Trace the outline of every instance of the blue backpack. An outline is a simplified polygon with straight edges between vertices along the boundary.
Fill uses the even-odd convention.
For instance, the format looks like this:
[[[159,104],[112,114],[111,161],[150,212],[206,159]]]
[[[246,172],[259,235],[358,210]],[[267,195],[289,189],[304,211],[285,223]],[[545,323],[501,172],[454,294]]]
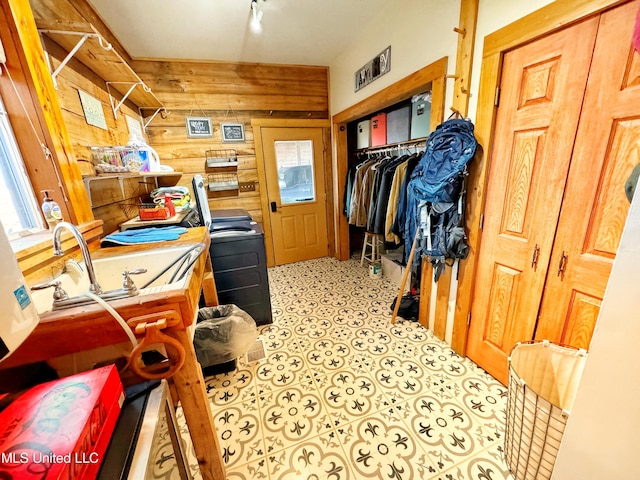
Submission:
[[[405,259],[407,258],[417,231],[418,239],[414,259],[414,266],[420,263],[420,259],[425,255],[429,257],[434,269],[434,279],[438,280],[448,259],[466,258],[469,250],[463,225],[464,209],[464,179],[468,175],[467,166],[475,155],[478,144],[473,132],[475,128],[471,122],[463,119],[453,118],[442,123],[427,139],[425,153],[412,173],[407,189],[407,209],[405,231]]]

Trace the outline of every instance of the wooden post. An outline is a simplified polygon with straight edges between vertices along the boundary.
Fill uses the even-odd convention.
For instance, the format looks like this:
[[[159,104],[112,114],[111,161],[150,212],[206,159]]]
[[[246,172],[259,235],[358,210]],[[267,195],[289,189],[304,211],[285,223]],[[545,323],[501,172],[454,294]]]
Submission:
[[[204,379],[198,363],[190,336],[186,330],[170,330],[166,333],[177,340],[185,346],[190,345],[190,348],[185,348],[185,361],[183,367],[172,377],[185,417],[193,443],[201,474],[204,480],[220,480],[226,478],[219,443],[215,430],[209,400],[207,396]]]
[[[58,175],[60,181],[63,215],[77,225],[94,219],[84,186],[80,169],[75,159],[68,132],[62,114],[57,92],[54,87],[52,78],[45,59],[45,55],[30,5],[28,0],[8,0],[1,5],[13,32],[14,29],[23,68],[31,74],[28,80],[35,104],[36,116],[31,119],[36,129],[42,128],[42,140],[48,147],[52,155],[50,161],[45,158],[43,153],[41,163],[46,170],[53,166],[51,183],[56,184]],[[31,102],[31,97],[22,101]]]
[[[479,0],[461,0],[460,20],[458,27],[453,29],[458,33],[458,43],[456,59],[456,72],[455,76],[453,108],[463,116],[467,116],[470,93],[470,87]],[[452,347],[458,354],[465,355],[468,326],[467,321],[467,310],[470,305],[468,301],[470,293],[465,290],[469,287],[465,286],[464,291],[456,290],[456,308],[454,313]],[[444,340],[448,315],[448,304],[452,272],[448,267],[438,282],[438,300],[436,308],[436,335]],[[470,232],[475,227],[467,217],[465,224],[466,231]],[[474,176],[470,175],[469,189],[474,190]],[[465,308],[460,310],[459,305],[461,294],[464,299]],[[462,260],[459,264],[459,269],[463,269],[468,260]],[[474,159],[471,166],[471,171],[474,171]],[[468,193],[467,198],[467,203],[471,197]]]

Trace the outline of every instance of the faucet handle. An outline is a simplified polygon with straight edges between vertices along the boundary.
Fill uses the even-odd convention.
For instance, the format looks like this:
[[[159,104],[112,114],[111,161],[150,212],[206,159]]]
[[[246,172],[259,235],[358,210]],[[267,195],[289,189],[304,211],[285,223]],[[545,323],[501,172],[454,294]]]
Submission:
[[[126,270],[122,273],[123,277],[123,283],[122,288],[127,291],[131,295],[135,295],[137,292],[137,288],[133,281],[130,277],[130,275],[137,275],[142,274],[147,272],[147,269],[142,268],[136,269],[130,271]]]
[[[53,287],[55,288],[53,295],[54,301],[65,300],[69,298],[67,293],[61,286],[61,282],[58,280],[52,280],[52,281],[40,284],[35,285],[30,287],[30,290],[33,291],[41,290]]]

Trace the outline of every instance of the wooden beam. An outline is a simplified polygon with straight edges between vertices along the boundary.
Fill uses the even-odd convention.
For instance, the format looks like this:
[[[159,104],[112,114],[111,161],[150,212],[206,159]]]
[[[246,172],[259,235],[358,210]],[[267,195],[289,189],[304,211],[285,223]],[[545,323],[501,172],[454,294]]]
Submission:
[[[28,72],[32,101],[37,105],[36,110],[37,117],[32,119],[35,125],[39,123],[44,133],[43,140],[53,155],[50,160],[61,184],[59,187],[62,192],[62,200],[69,215],[68,219],[77,224],[93,220],[93,215],[89,205],[80,170],[75,159],[57,95],[46,61],[29,2],[25,0],[6,0],[2,6],[10,28],[15,34],[20,50],[21,61]]]
[[[459,34],[458,39],[456,62],[456,76],[454,86],[454,92],[453,107],[465,117],[468,112],[468,108],[470,93],[470,88],[477,19],[479,4],[479,0],[461,0],[461,8],[459,26],[457,30]]]

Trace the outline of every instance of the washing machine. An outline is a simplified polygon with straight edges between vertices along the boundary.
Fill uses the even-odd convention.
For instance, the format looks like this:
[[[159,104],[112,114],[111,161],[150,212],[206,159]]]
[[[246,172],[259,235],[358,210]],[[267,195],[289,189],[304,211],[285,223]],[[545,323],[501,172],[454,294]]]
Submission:
[[[258,326],[273,323],[266,261],[266,255],[263,229],[246,211],[238,209],[210,210],[204,181],[201,175],[194,175],[192,182],[197,211],[200,218],[201,225],[209,228],[211,241],[210,252],[219,304],[234,304],[252,316]]]

